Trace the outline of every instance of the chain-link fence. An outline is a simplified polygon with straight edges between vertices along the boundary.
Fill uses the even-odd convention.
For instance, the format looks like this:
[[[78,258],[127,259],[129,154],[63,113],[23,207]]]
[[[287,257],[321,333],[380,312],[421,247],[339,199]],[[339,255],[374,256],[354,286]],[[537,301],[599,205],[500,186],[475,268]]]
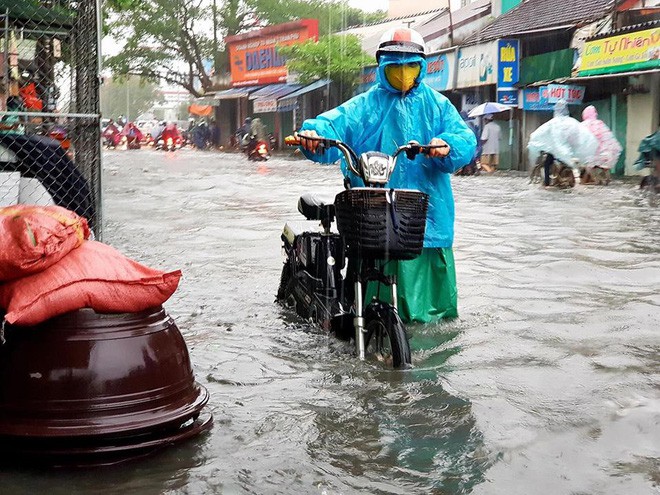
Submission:
[[[22,203],[43,205],[54,204],[67,208],[86,218],[99,238],[101,229],[101,178],[99,94],[101,0],[0,0],[0,206]]]

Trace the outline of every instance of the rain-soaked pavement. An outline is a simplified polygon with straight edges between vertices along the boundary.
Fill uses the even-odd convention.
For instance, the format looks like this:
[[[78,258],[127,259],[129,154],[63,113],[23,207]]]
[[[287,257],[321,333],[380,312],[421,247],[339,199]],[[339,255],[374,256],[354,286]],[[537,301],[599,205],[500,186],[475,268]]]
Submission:
[[[208,388],[215,425],[209,434],[145,460],[118,467],[77,472],[4,469],[0,472],[0,493],[207,494],[626,494],[660,494],[660,210],[638,193],[633,182],[549,192],[514,174],[453,179],[457,208],[455,252],[458,272],[460,317],[455,321],[413,328],[413,370],[398,373],[357,361],[342,344],[329,338],[273,303],[282,263],[279,235],[284,222],[299,219],[295,204],[300,193],[314,191],[329,199],[341,188],[339,169],[281,156],[263,164],[248,163],[241,155],[183,150],[172,153],[142,150],[108,152],[105,157],[105,241],[152,268],[184,270],[180,288],[166,305],[187,340],[198,380]]]

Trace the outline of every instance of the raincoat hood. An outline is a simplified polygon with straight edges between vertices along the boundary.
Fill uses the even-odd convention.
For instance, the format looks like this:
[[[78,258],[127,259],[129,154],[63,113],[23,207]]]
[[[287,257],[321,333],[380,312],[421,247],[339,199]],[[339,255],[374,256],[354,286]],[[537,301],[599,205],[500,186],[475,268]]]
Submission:
[[[618,161],[623,149],[616,137],[609,128],[602,120],[598,119],[598,114],[596,109],[592,104],[583,109],[581,126],[589,131],[596,139],[598,143],[598,147],[595,155],[591,163],[591,165],[609,169],[615,167]]]
[[[393,87],[389,82],[385,74],[385,68],[389,65],[397,64],[418,63],[420,64],[420,73],[416,80],[415,84],[412,89],[404,94],[408,94],[416,90],[425,77],[427,69],[427,63],[424,57],[413,54],[383,53],[380,57],[377,74],[377,80],[379,84],[392,93],[402,94],[402,91]]]
[[[583,110],[582,115],[582,119],[585,120],[591,120],[598,119],[598,114],[596,109],[593,105],[589,105]]]

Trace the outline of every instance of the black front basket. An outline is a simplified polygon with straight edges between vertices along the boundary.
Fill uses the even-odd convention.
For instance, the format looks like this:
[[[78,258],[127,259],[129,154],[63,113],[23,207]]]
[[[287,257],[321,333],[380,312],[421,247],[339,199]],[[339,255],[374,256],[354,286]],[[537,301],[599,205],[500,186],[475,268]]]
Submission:
[[[422,252],[428,205],[428,195],[419,191],[376,188],[354,188],[339,193],[335,199],[335,210],[338,229],[346,241],[349,253],[365,258],[403,260],[416,258]]]

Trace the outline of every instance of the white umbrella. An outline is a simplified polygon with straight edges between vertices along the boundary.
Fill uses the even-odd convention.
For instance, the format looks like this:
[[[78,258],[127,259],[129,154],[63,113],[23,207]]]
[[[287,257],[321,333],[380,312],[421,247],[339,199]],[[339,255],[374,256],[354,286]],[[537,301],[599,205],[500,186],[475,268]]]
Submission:
[[[473,118],[491,114],[509,111],[509,145],[513,145],[513,124],[512,120],[513,112],[513,107],[495,102],[486,102],[472,109],[468,114],[468,118]]]
[[[505,111],[512,110],[513,107],[502,104],[494,102],[486,102],[472,109],[468,114],[469,118],[479,117],[485,115],[503,112]]]

